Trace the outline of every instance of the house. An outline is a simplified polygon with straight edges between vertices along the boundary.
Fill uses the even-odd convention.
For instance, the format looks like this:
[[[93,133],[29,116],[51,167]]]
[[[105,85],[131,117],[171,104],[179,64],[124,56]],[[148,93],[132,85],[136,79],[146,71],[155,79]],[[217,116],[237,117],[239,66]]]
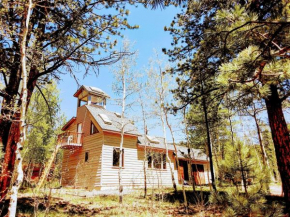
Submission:
[[[97,189],[109,189],[118,187],[118,176],[120,151],[121,129],[121,115],[115,112],[108,111],[106,108],[106,102],[109,97],[105,92],[95,87],[81,86],[74,95],[77,99],[77,112],[76,117],[71,118],[62,128],[63,132],[59,137],[59,142],[64,150],[62,166],[62,185],[76,188]],[[168,144],[168,150],[170,162],[166,160],[164,139],[150,136],[142,136],[132,122],[125,118],[124,138],[122,160],[123,158],[122,173],[122,182],[124,187],[136,188],[144,186],[144,164],[147,169],[147,185],[155,185],[172,186],[172,182],[169,163],[174,170],[175,181],[181,183],[182,179],[189,180],[188,169],[188,161],[191,161],[196,184],[208,184],[210,179],[209,168],[209,163],[206,155],[197,150],[190,150],[191,159],[189,160],[187,147],[178,146],[178,153],[175,152],[174,145]],[[180,168],[178,172],[175,160],[175,154],[177,154],[180,162]]]

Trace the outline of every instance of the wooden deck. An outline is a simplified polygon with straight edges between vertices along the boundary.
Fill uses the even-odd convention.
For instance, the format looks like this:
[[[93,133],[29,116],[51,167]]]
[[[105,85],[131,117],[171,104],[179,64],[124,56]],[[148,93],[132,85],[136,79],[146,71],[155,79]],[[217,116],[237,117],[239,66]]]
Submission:
[[[58,136],[58,143],[61,144],[61,148],[64,149],[71,149],[75,148],[82,147],[83,141],[83,133],[70,132],[66,132],[59,135]]]

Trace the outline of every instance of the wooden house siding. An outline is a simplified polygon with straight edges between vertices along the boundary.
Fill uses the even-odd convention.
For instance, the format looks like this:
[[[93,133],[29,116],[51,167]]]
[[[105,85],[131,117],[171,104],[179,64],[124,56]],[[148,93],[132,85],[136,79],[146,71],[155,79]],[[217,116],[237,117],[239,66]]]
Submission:
[[[132,136],[125,136],[123,148],[124,148],[124,167],[122,171],[122,184],[126,187],[140,187],[144,186],[144,168],[143,164],[144,156],[144,149],[137,149],[137,138]],[[120,147],[120,135],[115,134],[105,134],[104,144],[102,148],[102,189],[107,188],[118,188],[118,167],[113,167],[113,151],[114,147]],[[166,169],[147,169],[147,184],[157,186],[158,183],[163,185],[170,186],[172,185],[172,181],[169,166],[167,161]],[[173,157],[171,153],[171,162],[172,168],[174,168]],[[177,172],[178,171],[174,170],[175,179],[177,180]]]
[[[75,149],[75,150],[64,149],[63,152],[62,172],[62,185],[66,186],[69,185],[73,185],[74,183],[75,170],[77,163],[77,161],[76,160],[79,153],[79,150]],[[67,131],[75,132],[77,131],[76,127],[77,127],[76,123],[72,123],[68,128]]]
[[[118,188],[118,167],[113,167],[113,151],[114,147],[120,147],[121,134],[117,132],[103,130],[85,106],[82,106],[77,108],[77,118],[65,131],[77,132],[77,125],[82,123],[83,142],[82,147],[64,150],[62,168],[62,186],[71,186],[77,188],[85,188],[90,190],[95,189]],[[137,135],[128,135],[128,134],[124,136],[123,149],[124,147],[124,167],[122,171],[122,183],[124,187],[136,188],[144,186],[144,149],[138,146],[137,145]],[[169,161],[166,164],[166,169],[147,168],[147,185],[156,187],[161,186],[172,186],[172,180],[169,165]],[[174,170],[174,175],[176,183],[178,183],[178,173],[172,150],[169,154],[171,160],[170,164]],[[204,165],[204,176],[205,184],[208,184],[210,175],[208,163],[202,162],[193,162]],[[95,125],[99,133],[91,135],[90,134],[91,121]],[[88,154],[88,161],[85,162],[86,151]],[[165,153],[165,150],[154,150],[154,151]],[[146,161],[146,168],[148,163]]]
[[[74,149],[70,150],[68,149],[64,150],[62,169],[62,184],[72,186],[78,188],[85,188],[89,189],[96,188],[100,188],[101,182],[101,163],[102,159],[101,157],[102,145],[104,140],[104,136],[102,131],[99,125],[92,118],[85,106],[83,106],[78,108],[77,117],[76,123],[72,124],[67,130],[77,132],[77,124],[82,123],[83,143],[81,148]],[[97,128],[99,132],[90,136],[90,134],[91,121]],[[85,155],[86,151],[88,154],[88,160],[89,161],[85,162]]]

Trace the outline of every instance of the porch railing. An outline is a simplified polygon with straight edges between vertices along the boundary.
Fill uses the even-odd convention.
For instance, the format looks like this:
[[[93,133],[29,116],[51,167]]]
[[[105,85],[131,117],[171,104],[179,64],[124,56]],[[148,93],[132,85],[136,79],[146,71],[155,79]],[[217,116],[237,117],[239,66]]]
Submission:
[[[81,147],[83,143],[83,133],[71,132],[64,132],[66,133],[59,134],[58,137],[58,143],[61,144],[61,148],[68,149],[70,148]]]

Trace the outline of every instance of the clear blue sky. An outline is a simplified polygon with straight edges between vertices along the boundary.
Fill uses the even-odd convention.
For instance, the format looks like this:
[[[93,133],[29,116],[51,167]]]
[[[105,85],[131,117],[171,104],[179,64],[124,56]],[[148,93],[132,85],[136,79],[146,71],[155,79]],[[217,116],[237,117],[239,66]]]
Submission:
[[[137,69],[142,69],[148,64],[148,60],[154,55],[153,49],[155,49],[161,53],[161,48],[170,48],[170,44],[172,39],[169,33],[164,31],[164,26],[169,26],[174,16],[182,9],[174,7],[169,7],[162,10],[158,9],[156,10],[146,9],[141,5],[136,8],[129,5],[130,14],[128,17],[128,22],[132,25],[139,25],[139,29],[133,30],[127,30],[123,32],[123,35],[131,41],[135,43],[134,48],[138,50]],[[68,119],[76,115],[76,110],[77,100],[73,96],[78,87],[77,83],[75,81],[70,75],[67,74],[62,76],[58,86],[60,90],[60,98],[62,99],[61,108],[62,112],[66,115]],[[100,88],[110,95],[113,98],[117,98],[116,97],[112,90],[113,75],[110,70],[110,67],[101,67],[100,70],[99,76],[96,77],[93,73],[84,79],[83,78],[83,74],[81,69],[77,76],[79,78],[81,86],[82,85],[94,86]],[[162,136],[161,126],[149,131],[151,135]],[[176,132],[177,141],[183,140],[184,136],[179,128]],[[114,103],[109,101],[107,106],[107,110],[114,111],[118,109],[111,104]],[[123,39],[119,38],[118,41],[120,46]],[[139,129],[141,133],[143,129]]]

